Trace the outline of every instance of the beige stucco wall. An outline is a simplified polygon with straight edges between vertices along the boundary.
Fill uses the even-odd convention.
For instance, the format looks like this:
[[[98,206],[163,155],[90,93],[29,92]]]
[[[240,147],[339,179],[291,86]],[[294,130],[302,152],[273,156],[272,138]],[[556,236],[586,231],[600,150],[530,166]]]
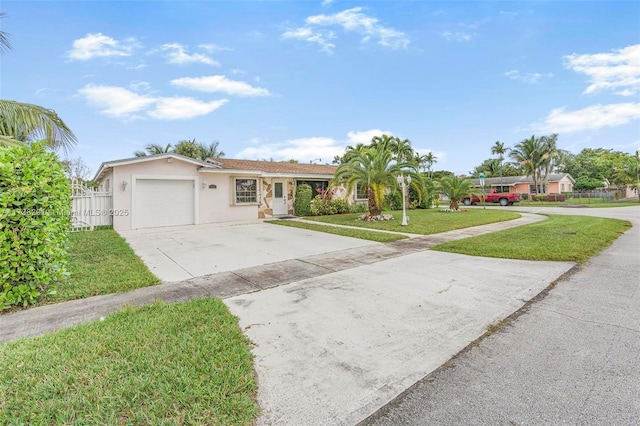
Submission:
[[[256,219],[258,215],[258,205],[234,205],[232,201],[232,175],[228,173],[216,173],[198,172],[199,165],[175,159],[171,163],[164,158],[145,162],[116,166],[103,178],[102,183],[107,178],[111,179],[113,195],[113,210],[122,214],[115,214],[113,218],[113,225],[115,230],[131,230],[133,225],[132,220],[133,193],[136,179],[143,178],[165,179],[173,177],[186,178],[193,178],[195,183],[197,212],[196,219],[197,224]],[[127,184],[123,190],[123,184],[126,180]],[[201,186],[206,181],[205,189]],[[213,184],[217,188],[209,188]]]

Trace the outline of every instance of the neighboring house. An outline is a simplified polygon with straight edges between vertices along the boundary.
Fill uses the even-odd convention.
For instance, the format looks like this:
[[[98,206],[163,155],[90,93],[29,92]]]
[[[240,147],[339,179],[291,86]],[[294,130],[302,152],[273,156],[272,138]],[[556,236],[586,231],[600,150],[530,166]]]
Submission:
[[[210,162],[205,162],[173,153],[155,155],[118,160],[102,163],[94,179],[98,182],[103,190],[113,192],[113,226],[115,230],[126,230],[153,227],[211,223],[283,216],[293,214],[294,197],[296,186],[306,182],[316,189],[326,189],[335,172],[336,166],[294,163],[229,159],[220,158]]]
[[[509,176],[507,177],[501,177],[485,178],[485,186],[495,188],[495,192],[507,193],[532,194],[536,193],[533,180],[530,176]],[[544,182],[537,182],[542,188],[542,193],[557,194],[565,192],[573,192],[573,187],[575,180],[568,174],[550,174]],[[480,179],[471,179],[476,186],[480,185]]]

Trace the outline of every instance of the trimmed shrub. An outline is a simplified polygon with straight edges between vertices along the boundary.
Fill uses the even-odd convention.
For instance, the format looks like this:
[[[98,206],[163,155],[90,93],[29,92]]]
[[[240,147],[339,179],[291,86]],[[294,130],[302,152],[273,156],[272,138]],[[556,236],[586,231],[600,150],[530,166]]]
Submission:
[[[66,246],[67,237],[70,229],[70,186],[63,169],[56,155],[45,150],[41,143],[27,146],[0,147],[0,311],[16,305],[25,307],[38,301],[40,295],[48,291],[50,286],[65,278]]]
[[[544,194],[543,201],[550,202],[564,202],[567,198],[566,194],[563,194],[552,193],[548,194]]]
[[[392,210],[401,210],[402,208],[402,196],[400,191],[394,191],[385,195],[385,201],[386,207],[389,207],[391,211]]]
[[[317,216],[324,215],[330,215],[348,213],[350,212],[350,207],[347,201],[343,199],[331,199],[318,195],[313,200],[311,203],[311,215]]]
[[[529,199],[529,194],[527,193],[521,193],[520,196],[521,194],[521,199],[526,201],[527,200]]]
[[[297,186],[296,190],[294,206],[295,215],[300,216],[309,216],[311,213],[312,189],[310,185],[306,184],[301,185]]]

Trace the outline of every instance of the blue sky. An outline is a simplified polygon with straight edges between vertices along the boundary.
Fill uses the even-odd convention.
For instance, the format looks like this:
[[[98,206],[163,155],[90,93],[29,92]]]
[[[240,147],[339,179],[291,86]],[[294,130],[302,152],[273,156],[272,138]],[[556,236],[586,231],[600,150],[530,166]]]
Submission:
[[[0,97],[53,108],[75,133],[80,143],[68,157],[82,157],[94,173],[101,162],[128,157],[149,143],[165,144],[193,138],[206,144],[217,140],[228,158],[267,159],[329,162],[348,145],[367,141],[382,132],[409,139],[420,153],[433,152],[438,159],[434,169],[466,173],[491,156],[490,149],[496,140],[510,146],[534,134],[559,133],[558,146],[576,153],[587,147],[604,147],[631,153],[640,147],[640,1],[545,1],[541,2],[511,1],[196,1],[1,1],[2,30],[11,34],[13,49],[2,55]]]

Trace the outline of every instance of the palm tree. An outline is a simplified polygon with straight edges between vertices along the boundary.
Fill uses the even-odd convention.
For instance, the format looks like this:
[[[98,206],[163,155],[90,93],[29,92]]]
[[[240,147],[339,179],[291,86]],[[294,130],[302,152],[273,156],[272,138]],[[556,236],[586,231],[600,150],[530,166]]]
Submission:
[[[218,150],[220,142],[215,141],[209,145],[199,144],[201,152],[201,160],[206,161],[211,159],[212,160],[225,156],[225,152]]]
[[[438,188],[441,194],[449,198],[450,202],[450,210],[459,210],[459,202],[464,196],[471,195],[484,196],[484,191],[480,188],[476,187],[469,178],[462,178],[454,176],[455,177],[444,177],[439,180],[438,184]]]
[[[534,186],[535,193],[541,193],[540,180],[543,166],[545,167],[549,155],[546,151],[547,147],[544,139],[535,137],[533,134],[532,137],[524,140],[517,144],[510,151],[509,155],[514,161],[518,162],[526,174],[532,177]]]
[[[501,180],[501,185],[502,183],[502,163],[504,159],[504,155],[507,151],[507,150],[502,142],[496,141],[492,147],[491,148],[491,154],[496,155],[498,156],[500,167],[500,172],[499,172]]]
[[[149,155],[155,155],[160,154],[167,153],[171,152],[172,145],[168,144],[164,147],[160,145],[156,144],[150,144],[145,147],[145,151],[135,151],[134,154],[137,157],[141,157]]]
[[[66,152],[77,143],[76,137],[64,122],[54,111],[40,106],[9,100],[0,99],[0,145],[15,145],[44,140],[48,146],[54,149],[61,148]],[[11,47],[8,34],[0,30],[0,52],[10,50]],[[4,17],[4,13],[0,13],[0,18]]]
[[[409,162],[398,162],[394,153],[388,144],[372,140],[372,144],[359,150],[353,150],[349,152],[349,161],[339,165],[335,173],[332,186],[344,184],[349,192],[353,191],[358,184],[365,186],[368,197],[368,208],[371,215],[376,216],[381,213],[385,190],[398,187],[397,176],[401,173],[412,177],[412,186],[421,193],[422,189],[422,180],[413,161]]]
[[[76,137],[60,117],[52,110],[36,105],[9,100],[0,99],[0,143],[6,145],[15,145],[44,140],[49,147],[54,149],[61,148],[66,152],[77,143]]]
[[[414,157],[414,161],[418,166],[418,168],[423,170],[429,174],[429,178],[432,178],[432,172],[431,168],[433,164],[437,162],[437,158],[431,151],[427,154],[422,155],[418,152],[416,152]]]
[[[1,31],[0,32],[0,52],[5,51],[7,51],[11,49],[11,44],[9,38],[9,34],[5,32]],[[0,13],[0,19],[4,18],[5,14],[6,13]]]
[[[541,166],[541,181],[544,189],[545,184],[548,180],[548,176],[553,172],[555,168],[556,160],[559,157],[560,153],[559,149],[557,147],[557,134],[552,134],[549,136],[542,136],[541,138],[542,148],[545,158]]]

